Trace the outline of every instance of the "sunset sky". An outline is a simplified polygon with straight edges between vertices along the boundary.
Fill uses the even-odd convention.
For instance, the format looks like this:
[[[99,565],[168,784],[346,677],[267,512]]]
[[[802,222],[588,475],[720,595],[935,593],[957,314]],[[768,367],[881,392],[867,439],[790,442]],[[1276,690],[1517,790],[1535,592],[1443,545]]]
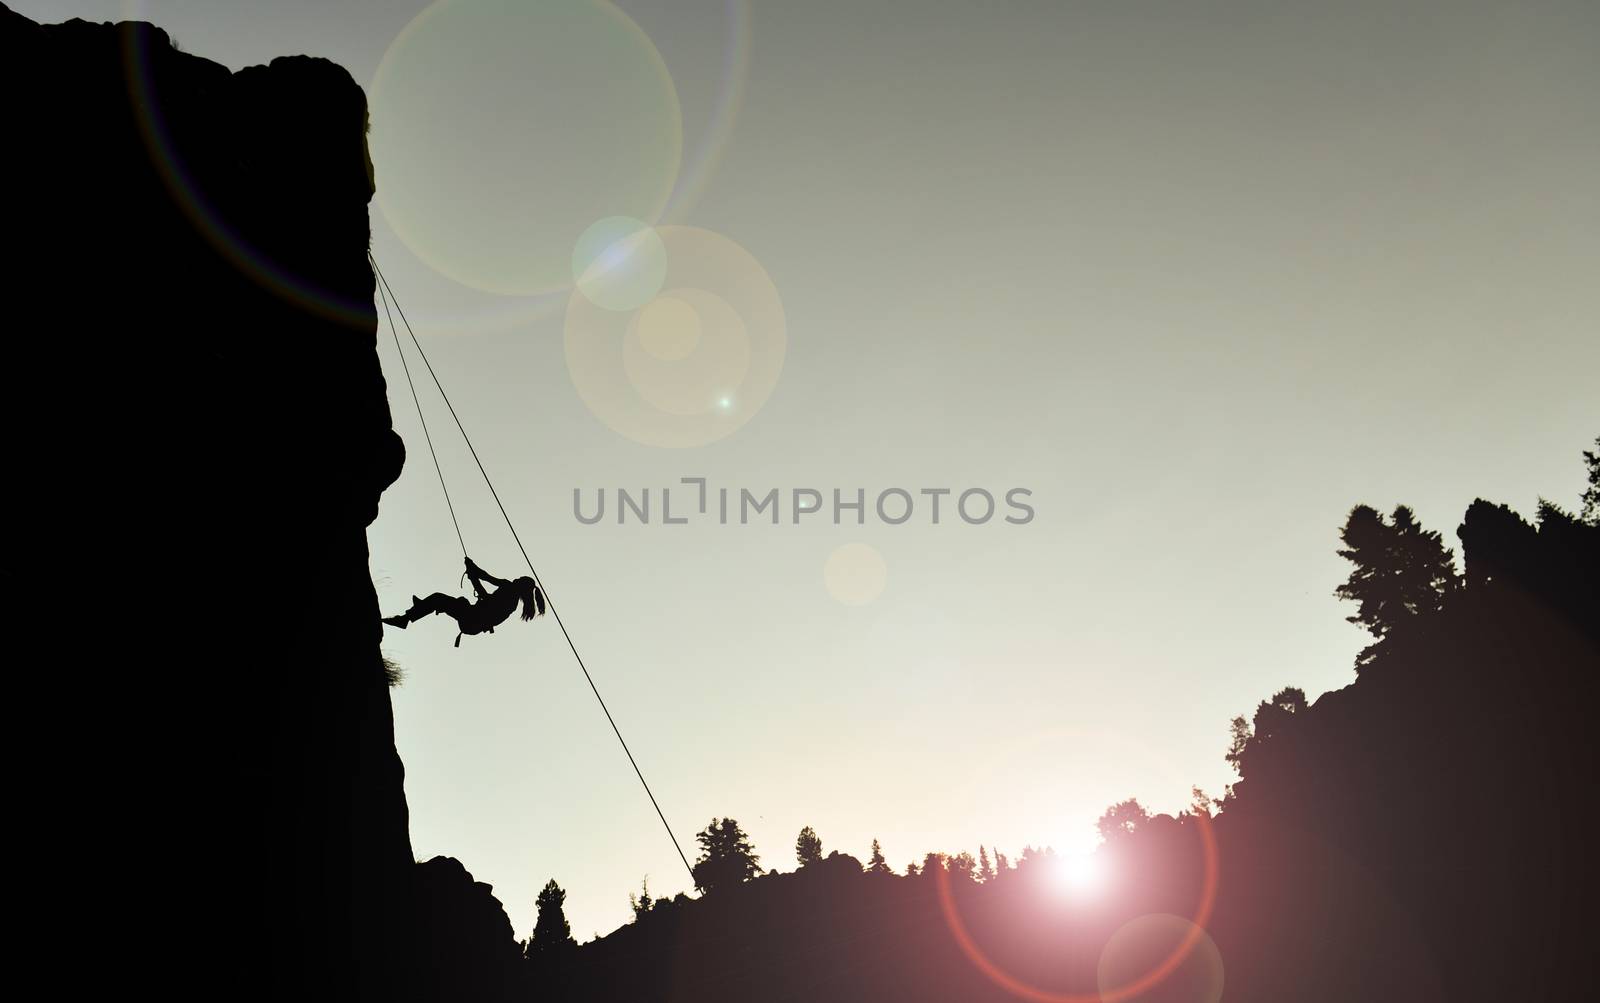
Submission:
[[[6,1],[28,17],[153,20],[188,51],[237,68],[300,52],[337,60],[370,92],[374,249],[494,479],[542,576],[686,851],[712,815],[734,815],[769,865],[790,870],[799,828],[864,859],[875,836],[897,870],[931,850],[1090,848],[1098,812],[1129,796],[1165,812],[1227,785],[1227,722],[1286,684],[1316,695],[1349,683],[1364,637],[1331,594],[1344,575],[1335,532],[1352,504],[1409,505],[1453,547],[1462,511],[1479,495],[1531,514],[1539,495],[1570,505],[1582,491],[1581,453],[1600,431],[1600,282],[1599,6],[1591,2],[885,2],[690,0],[529,4],[355,0]],[[503,901],[520,938],[532,928],[536,889],[554,876],[580,941],[618,926],[643,875],[659,896],[690,884],[554,623],[548,619],[461,642],[442,619],[384,636],[407,675],[393,697],[416,855],[455,855]],[[411,594],[458,590],[461,555],[386,326],[378,342],[408,463],[369,534],[373,575],[386,613],[403,610]],[[666,278],[607,307],[572,289],[573,249],[591,225],[619,215],[658,225]],[[472,558],[499,576],[522,574],[516,549],[432,388],[419,387]],[[780,492],[781,523],[716,519],[716,489]],[[996,516],[979,526],[958,518],[956,496],[977,487],[997,498]],[[616,523],[617,488],[652,494],[651,523]],[[832,523],[832,490],[866,493],[865,525]],[[885,525],[872,501],[893,487],[913,497],[910,519]],[[575,488],[588,512],[604,487],[607,517],[590,526],[574,517]],[[824,509],[791,521],[792,491],[811,488]],[[1034,516],[1008,524],[1005,493],[1020,487]],[[713,498],[705,516],[684,478],[705,478]],[[689,523],[661,524],[665,487]],[[923,488],[950,488],[934,525]]]

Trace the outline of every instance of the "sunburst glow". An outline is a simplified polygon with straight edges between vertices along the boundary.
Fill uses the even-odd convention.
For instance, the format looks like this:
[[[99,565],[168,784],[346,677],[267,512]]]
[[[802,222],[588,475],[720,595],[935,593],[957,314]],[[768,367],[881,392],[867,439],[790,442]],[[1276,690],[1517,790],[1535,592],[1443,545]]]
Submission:
[[[1060,854],[1052,862],[1054,885],[1062,895],[1078,898],[1097,895],[1104,887],[1108,879],[1105,863],[1097,854],[1088,852]]]

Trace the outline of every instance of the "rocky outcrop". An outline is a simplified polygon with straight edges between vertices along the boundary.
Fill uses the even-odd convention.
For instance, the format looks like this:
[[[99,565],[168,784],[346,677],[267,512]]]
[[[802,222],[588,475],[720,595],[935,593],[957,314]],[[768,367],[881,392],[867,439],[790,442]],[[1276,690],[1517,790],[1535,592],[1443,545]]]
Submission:
[[[456,858],[438,856],[416,866],[414,908],[417,924],[415,939],[421,949],[413,985],[418,998],[433,1000],[469,1000],[484,1003],[505,1003],[529,999],[531,986],[524,970],[522,951],[500,901],[492,895],[492,885],[477,881]]]
[[[236,72],[179,50],[149,24],[36,24],[0,6],[0,84],[4,84],[6,152],[0,163],[10,267],[7,274],[8,428],[13,431],[14,581],[27,589],[25,639],[37,646],[12,695],[24,718],[11,732],[13,763],[23,763],[24,831],[52,882],[49,929],[94,929],[96,966],[56,968],[77,986],[102,975],[178,998],[393,998],[413,861],[364,533],[402,462],[377,357],[367,209],[374,183],[365,148],[365,96],[345,70],[324,60],[293,57]]]

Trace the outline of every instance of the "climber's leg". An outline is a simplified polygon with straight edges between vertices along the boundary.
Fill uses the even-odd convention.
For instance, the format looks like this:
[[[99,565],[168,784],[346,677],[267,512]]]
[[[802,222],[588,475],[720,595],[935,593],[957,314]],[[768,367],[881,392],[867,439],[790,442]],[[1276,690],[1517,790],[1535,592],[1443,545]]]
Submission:
[[[402,628],[427,616],[438,613],[443,613],[460,622],[471,613],[472,603],[464,597],[447,595],[443,593],[435,593],[423,598],[413,597],[412,606],[403,614],[394,617],[384,618],[385,623]]]
[[[472,603],[464,597],[447,595],[443,593],[435,593],[419,600],[415,599],[413,605],[406,615],[410,620],[414,621],[431,614],[443,613],[459,621],[470,614]]]

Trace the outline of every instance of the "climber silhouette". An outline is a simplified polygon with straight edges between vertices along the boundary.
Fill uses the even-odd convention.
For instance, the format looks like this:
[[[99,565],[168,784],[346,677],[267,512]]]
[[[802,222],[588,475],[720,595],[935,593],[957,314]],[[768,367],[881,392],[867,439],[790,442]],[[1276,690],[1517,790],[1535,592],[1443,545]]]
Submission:
[[[509,581],[491,576],[466,557],[465,564],[466,574],[473,586],[477,601],[436,592],[424,598],[412,597],[412,606],[404,614],[382,618],[385,624],[403,629],[411,623],[433,614],[444,613],[456,621],[460,630],[454,644],[459,647],[461,636],[493,632],[494,628],[507,620],[520,600],[522,607],[521,618],[526,621],[545,612],[545,599],[533,578],[525,576]],[[495,587],[493,592],[485,592],[485,582]]]

